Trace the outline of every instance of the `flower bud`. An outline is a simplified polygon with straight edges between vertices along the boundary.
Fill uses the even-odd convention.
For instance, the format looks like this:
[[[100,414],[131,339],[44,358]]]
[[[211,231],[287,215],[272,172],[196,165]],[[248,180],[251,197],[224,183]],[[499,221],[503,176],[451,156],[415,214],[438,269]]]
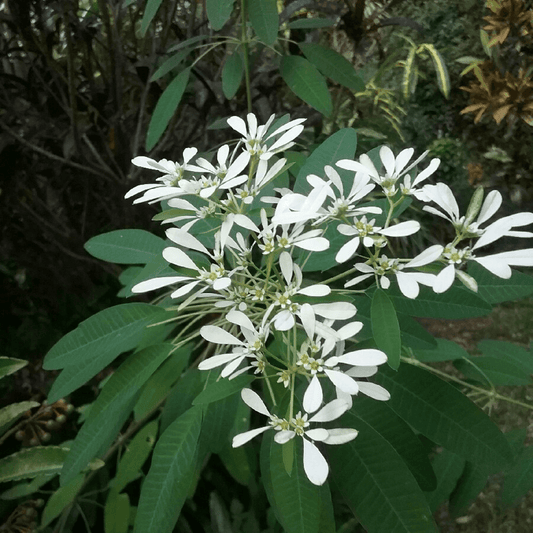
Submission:
[[[479,186],[473,194],[471,199],[465,216],[464,227],[468,227],[478,215],[481,209],[483,201],[484,194],[484,190],[482,186]]]

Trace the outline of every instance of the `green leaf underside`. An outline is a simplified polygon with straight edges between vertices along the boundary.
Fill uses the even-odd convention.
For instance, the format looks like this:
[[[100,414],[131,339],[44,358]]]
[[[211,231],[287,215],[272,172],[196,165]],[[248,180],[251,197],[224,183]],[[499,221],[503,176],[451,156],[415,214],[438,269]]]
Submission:
[[[93,237],[84,246],[87,252],[91,254],[92,256],[105,261],[121,264],[146,264],[160,256],[167,243],[162,239],[145,230],[131,229],[125,229],[123,230],[117,230]]]
[[[87,418],[71,446],[71,452],[66,459],[61,476],[62,484],[67,483],[104,447],[104,443],[114,439],[116,427],[121,425],[121,421],[129,415],[129,409],[133,408],[132,400],[139,393],[142,386],[168,356],[174,345],[170,344],[151,346],[129,356],[106,383],[97,399],[93,405]]]
[[[17,371],[27,365],[28,361],[12,358],[5,357],[1,356],[0,359],[0,379]]]
[[[0,409],[0,436],[8,429],[10,425],[16,421],[19,418],[26,412],[31,409],[40,405],[38,402],[30,401],[21,402],[12,404]]]
[[[209,22],[213,30],[217,31],[221,29],[231,16],[233,9],[234,0],[206,0],[206,9]]]
[[[374,293],[371,306],[371,318],[373,335],[378,348],[387,354],[388,359],[388,363],[393,369],[397,369],[400,364],[401,342],[400,329],[394,306],[385,292],[381,289],[377,289]]]
[[[345,426],[357,428],[359,433],[356,439],[340,446],[328,447],[331,469],[331,478],[342,494],[347,504],[366,530],[376,533],[436,533],[436,528],[424,496],[415,479],[399,455],[387,440],[361,419],[349,412],[341,418]]]
[[[318,533],[320,514],[320,488],[312,484],[307,478],[303,469],[303,462],[302,443],[299,438],[293,445],[294,457],[291,475],[287,474],[283,461],[283,455],[282,446],[275,442],[273,432],[267,432],[263,437],[261,453],[264,457],[261,462],[262,472],[262,476],[268,478],[268,483],[271,488],[271,492],[267,491],[270,502],[276,514],[286,533]]]
[[[408,424],[401,418],[388,406],[388,402],[380,402],[360,395],[354,399],[354,407],[350,411],[368,424],[392,445],[408,467],[420,486],[424,490],[433,490],[436,486],[437,481],[430,461],[419,439]]]
[[[169,84],[160,97],[153,112],[148,128],[145,148],[148,153],[153,148],[162,136],[174,114],[180,102],[188,82],[190,73],[190,68],[186,68],[175,77],[173,81]]]
[[[330,116],[333,110],[333,106],[326,82],[316,67],[305,58],[298,56],[283,56],[281,60],[280,73],[285,82],[294,93],[306,103],[318,111],[326,116]]]
[[[68,448],[57,446],[42,446],[25,449],[0,460],[0,482],[4,482],[18,480],[26,478],[32,478],[46,474],[51,475],[59,473],[63,465],[64,460],[69,452]],[[90,462],[89,468],[93,470],[100,468],[105,464],[101,460],[97,459]]]
[[[495,276],[476,262],[472,261],[468,265],[468,273],[475,278],[478,284],[478,295],[490,303],[495,304],[512,300],[521,299],[533,294],[533,276],[514,270],[510,279],[503,279]]]
[[[396,373],[383,366],[374,378],[392,394],[388,405],[411,426],[428,438],[452,452],[468,460],[478,463],[486,463],[504,466],[512,459],[512,452],[504,436],[487,415],[453,386],[426,371],[408,364],[403,364]]]
[[[388,292],[389,296],[392,300],[397,311],[415,317],[453,319],[459,319],[484,316],[490,313],[492,309],[491,305],[471,291],[467,289],[456,287],[451,288],[443,294],[435,294],[432,289],[423,286],[418,297],[412,300],[404,297],[394,285]]]
[[[201,428],[202,420],[202,408],[194,407],[187,411],[170,425],[159,439],[155,448],[149,473],[142,485],[135,526],[135,533],[155,532],[162,533],[169,533],[173,530],[184,503],[188,495],[196,465],[197,443]]]
[[[355,92],[363,91],[365,87],[364,82],[354,69],[353,65],[344,57],[333,49],[324,47],[317,44],[309,43],[297,43],[307,59],[312,63],[326,76],[335,82],[340,84]]]
[[[248,15],[252,26],[260,41],[261,41],[268,45],[272,45],[276,41],[279,24],[279,17],[277,9],[276,0],[253,0],[252,2],[248,2]]]

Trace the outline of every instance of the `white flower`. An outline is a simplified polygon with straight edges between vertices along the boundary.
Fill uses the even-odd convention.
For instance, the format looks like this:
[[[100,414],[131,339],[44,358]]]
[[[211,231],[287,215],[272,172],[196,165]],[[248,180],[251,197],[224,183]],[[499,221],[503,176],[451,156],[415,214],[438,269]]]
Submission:
[[[310,419],[308,415],[317,409],[307,410],[304,398],[304,415],[300,412],[289,421],[271,414],[261,398],[253,390],[244,388],[241,393],[242,400],[251,408],[269,418],[269,425],[236,435],[233,439],[232,447],[241,446],[256,436],[272,428],[278,431],[274,438],[275,442],[282,444],[289,441],[297,435],[301,437],[303,442],[303,458],[304,470],[309,480],[316,485],[322,485],[328,477],[329,467],[325,459],[313,441],[321,442],[334,445],[348,442],[354,439],[358,433],[355,429],[345,428],[326,429],[322,428],[308,429],[311,423],[320,422],[327,422],[335,420],[347,411],[347,403],[338,399],[328,403]]]
[[[230,117],[227,121],[230,127],[231,127],[243,136],[242,142],[244,143],[245,149],[251,155],[257,155],[260,159],[267,160],[275,153],[286,150],[294,144],[294,139],[300,134],[304,127],[302,124],[306,119],[297,119],[286,123],[276,129],[265,138],[269,128],[274,121],[275,115],[271,116],[265,125],[258,126],[257,119],[254,114],[250,113],[247,116],[247,123],[241,118],[236,116]],[[281,134],[283,134],[273,143],[269,145],[268,141]]]
[[[428,151],[424,152],[420,157],[408,166],[407,166],[414,152],[414,148],[409,148],[401,151],[396,158],[391,149],[386,146],[382,146],[380,150],[380,157],[385,171],[385,175],[380,175],[369,156],[365,154],[362,155],[359,162],[348,160],[341,160],[336,164],[341,168],[367,174],[376,183],[381,186],[387,196],[392,196],[397,192],[396,182],[426,157]],[[413,192],[414,187],[431,175],[438,167],[441,161],[437,159],[433,159],[428,167],[411,183],[411,179],[408,175],[404,183],[403,188],[408,194]]]

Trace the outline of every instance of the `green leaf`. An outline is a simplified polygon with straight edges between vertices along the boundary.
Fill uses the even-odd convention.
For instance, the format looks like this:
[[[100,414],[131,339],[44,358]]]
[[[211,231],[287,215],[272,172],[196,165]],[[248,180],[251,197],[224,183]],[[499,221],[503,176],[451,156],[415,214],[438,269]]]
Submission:
[[[388,390],[391,394],[389,406],[410,425],[429,439],[466,459],[479,463],[489,463],[505,466],[512,458],[512,453],[508,443],[502,433],[486,414],[453,386],[427,371],[404,363],[396,373],[383,366],[374,379]]]
[[[5,500],[12,500],[21,498],[30,495],[34,493],[42,486],[49,482],[50,480],[55,474],[50,475],[41,475],[36,477],[30,482],[20,483],[12,487],[1,494],[0,495],[0,499]]]
[[[364,81],[354,69],[353,65],[345,58],[335,50],[311,43],[297,43],[304,54],[306,58],[318,68],[320,72],[335,82],[355,92],[364,91],[365,87]]]
[[[323,143],[314,150],[309,157],[298,173],[294,190],[299,193],[306,194],[312,189],[306,179],[308,175],[313,174],[320,176],[325,176],[324,167],[328,165],[335,167],[335,163],[341,159],[353,159],[357,146],[357,134],[355,130],[351,128],[346,128],[340,130],[326,139]],[[353,172],[347,171],[343,169],[336,168],[342,180],[345,190],[350,190],[353,179]]]
[[[144,38],[148,27],[155,16],[163,0],[147,0],[145,9],[141,23],[141,33]]]
[[[443,95],[448,98],[450,91],[450,85],[449,76],[446,65],[442,56],[435,47],[431,44],[423,44],[422,47],[429,53],[433,63],[437,76],[437,82],[440,90]]]
[[[85,477],[83,474],[79,474],[66,485],[56,490],[49,499],[44,509],[41,521],[41,528],[43,528],[50,524],[54,519],[58,517],[67,506],[73,502],[83,484]]]
[[[285,533],[318,533],[321,508],[320,499],[320,488],[312,484],[307,478],[303,469],[303,461],[302,444],[299,438],[293,447],[295,455],[291,475],[287,474],[283,461],[282,445],[277,444],[274,440],[273,432],[264,433],[261,449],[261,461],[262,477],[267,478],[273,492],[267,492],[270,503],[275,510],[276,515],[284,529]]]
[[[42,368],[49,369],[65,368],[54,383],[48,397],[48,401],[52,403],[67,395],[85,383],[113,361],[119,354],[134,348],[142,341],[145,327],[168,318],[168,313],[162,308],[142,303],[132,303],[120,305],[101,311],[80,324],[77,329],[71,332],[61,339],[48,353]]]
[[[69,448],[58,446],[38,446],[29,448],[0,459],[0,482],[14,481],[26,478],[32,478],[43,475],[50,475],[59,473],[66,457],[69,452]],[[92,471],[104,466],[103,461],[96,459],[90,462],[89,467]]]
[[[180,102],[188,82],[190,73],[190,68],[186,68],[176,76],[164,91],[160,97],[153,112],[148,128],[145,148],[148,153],[156,144],[166,129]]]
[[[104,510],[104,521],[105,533],[128,533],[131,508],[128,494],[121,494],[111,491],[108,496]]]
[[[530,385],[532,382],[528,374],[520,367],[509,361],[493,357],[487,357],[477,356],[455,361],[454,366],[468,378],[478,381],[486,385],[502,386],[507,385]]]
[[[326,82],[316,67],[305,58],[298,56],[283,56],[281,60],[280,73],[285,82],[294,93],[306,103],[324,115],[329,117],[333,110],[333,106]]]
[[[424,496],[412,474],[391,444],[369,425],[349,411],[342,418],[343,426],[356,428],[360,431],[356,439],[340,446],[330,446],[329,453],[332,479],[352,511],[365,529],[373,533],[436,533],[437,530]]]
[[[152,346],[131,355],[126,360],[111,376],[104,386],[100,394],[92,406],[89,414],[71,446],[71,452],[66,459],[61,476],[62,484],[73,478],[89,461],[99,453],[105,443],[113,440],[116,435],[113,433],[121,420],[128,416],[132,399],[137,395],[144,384],[166,358],[174,347],[170,344]]]
[[[244,446],[234,448],[230,446],[227,446],[219,452],[219,456],[225,467],[233,478],[239,483],[245,486],[248,485],[252,477],[251,463],[247,451],[249,449]]]
[[[192,403],[194,405],[204,405],[227,397],[241,391],[245,387],[249,386],[254,380],[256,376],[250,375],[242,375],[231,380],[223,378],[209,385],[196,397]]]
[[[379,349],[386,353],[389,366],[396,370],[400,364],[401,342],[400,329],[394,306],[385,292],[381,289],[377,289],[374,293],[371,306],[371,316],[373,336]]]
[[[173,353],[169,359],[152,375],[145,385],[137,402],[134,408],[134,417],[135,421],[139,421],[151,411],[168,395],[172,386],[180,377],[187,363],[190,352],[190,346],[184,346]]]
[[[470,357],[467,351],[455,342],[448,340],[438,338],[440,339],[436,339],[436,348],[428,350],[416,349],[414,351],[414,355],[419,361],[426,362],[437,362],[448,361]]]
[[[487,482],[489,475],[495,473],[496,469],[491,469],[484,465],[478,465],[467,460],[462,474],[458,481],[456,486],[450,497],[449,505],[451,514],[455,517],[464,515],[468,510],[471,504],[483,489]]]
[[[455,487],[463,471],[465,464],[465,460],[458,456],[447,450],[444,450],[437,455],[433,461],[433,466],[438,482],[437,487],[432,491],[425,494],[432,513],[434,513],[443,502],[448,499]]]
[[[335,21],[333,19],[325,18],[320,18],[303,18],[295,20],[289,23],[288,26],[291,29],[314,29],[326,27],[330,27],[335,25]]]
[[[417,72],[417,68],[415,63],[416,53],[416,47],[411,47],[409,50],[408,56],[405,62],[404,67],[403,77],[402,84],[402,89],[403,97],[407,99],[413,94],[416,88],[417,79],[418,77]]]
[[[192,50],[182,50],[164,61],[150,79],[151,83],[159,79],[171,71],[179,65]]]
[[[139,475],[142,467],[151,452],[156,440],[158,428],[158,421],[154,420],[142,428],[128,444],[125,453],[121,458],[117,470],[115,478],[111,481],[111,492],[119,493],[132,481],[136,479]]]
[[[277,38],[279,23],[279,17],[277,9],[277,0],[254,0],[247,3],[249,20],[260,41],[268,45],[274,44]]]
[[[433,490],[436,486],[437,481],[427,454],[418,437],[407,423],[401,418],[389,407],[388,402],[380,402],[360,395],[354,399],[354,406],[351,411],[368,424],[392,445],[396,452],[400,455],[420,486],[424,490]]]
[[[143,267],[141,270],[136,271],[136,277],[131,276],[125,280],[125,286],[118,294],[119,297],[125,297],[138,296],[131,291],[133,286],[143,281],[157,277],[177,276],[176,270],[172,269],[167,261],[160,254]],[[121,275],[120,280],[122,284],[123,280]]]
[[[225,96],[228,100],[232,99],[237,92],[241,84],[243,76],[243,64],[241,56],[237,49],[232,55],[227,58],[222,71],[222,89]]]
[[[26,412],[31,409],[40,405],[38,402],[30,401],[26,401],[8,405],[0,410],[0,436],[7,431],[12,424]]]
[[[399,313],[397,315],[401,333],[402,343],[403,344],[414,349],[430,350],[437,347],[437,341],[420,323],[409,316]]]
[[[533,446],[529,446],[524,448],[513,465],[506,474],[501,495],[502,507],[507,508],[514,505],[521,498],[533,487]]]
[[[433,293],[433,290],[427,287],[422,287],[419,296],[415,299],[406,299],[394,285],[389,290],[389,296],[393,302],[397,312],[406,314],[414,317],[433,318],[459,319],[484,316],[490,313],[492,309],[491,305],[471,291],[460,287],[452,287],[444,293],[440,294]]]
[[[94,237],[87,241],[84,247],[92,256],[105,261],[121,264],[146,264],[161,256],[162,252],[166,245],[165,241],[149,232],[144,230],[132,229],[126,229],[113,231],[100,235]]]
[[[0,356],[0,379],[17,371],[27,365],[28,361]]]
[[[167,50],[168,53],[177,51],[187,47],[189,47],[203,40],[205,40],[209,38],[209,37],[208,33],[203,35],[197,35],[190,38],[175,45],[174,45]]]
[[[182,507],[188,495],[196,465],[197,443],[200,433],[202,422],[202,409],[194,406],[173,422],[165,431],[157,443],[154,452],[150,470],[142,486],[135,524],[134,533],[156,532],[161,533],[172,533]]]
[[[221,29],[231,16],[233,9],[234,0],[206,0],[207,17],[213,30],[217,31]]]
[[[510,279],[503,279],[495,276],[476,262],[472,261],[468,263],[468,273],[475,278],[478,284],[478,295],[490,303],[493,304],[525,298],[533,293],[533,276],[514,270]]]
[[[477,347],[484,355],[505,361],[521,369],[524,374],[533,374],[533,353],[512,343],[502,341],[488,340],[484,340],[478,343]]]

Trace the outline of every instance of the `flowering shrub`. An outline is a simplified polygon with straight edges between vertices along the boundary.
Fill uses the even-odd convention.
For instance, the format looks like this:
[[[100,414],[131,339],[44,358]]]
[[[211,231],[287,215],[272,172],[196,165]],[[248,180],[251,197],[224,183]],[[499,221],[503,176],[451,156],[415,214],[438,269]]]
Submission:
[[[488,400],[501,399],[492,383],[501,368],[486,357],[472,358],[455,346],[432,338],[412,317],[420,316],[458,318],[487,314],[493,304],[533,292],[533,280],[522,273],[512,273],[512,266],[533,266],[533,248],[485,254],[482,249],[504,237],[532,238],[533,233],[516,229],[533,223],[533,213],[519,213],[492,221],[503,199],[498,191],[476,190],[463,217],[448,185],[427,183],[440,166],[437,158],[424,164],[425,153],[413,161],[414,149],[406,149],[395,155],[386,145],[355,160],[356,131],[344,129],[326,140],[304,161],[291,150],[304,127],[304,120],[270,119],[262,126],[251,113],[246,121],[234,116],[227,121],[240,138],[218,149],[212,161],[187,147],[180,162],[137,157],[132,163],[158,173],[154,182],[136,186],[125,195],[136,203],[161,202],[164,210],[154,218],[166,225],[166,241],[140,230],[116,231],[90,240],[86,247],[94,256],[132,266],[122,274],[122,297],[166,289],[152,304],[126,303],[96,314],[56,344],[44,360],[47,369],[63,369],[48,395],[51,402],[74,391],[124,352],[134,350],[107,381],[65,458],[61,472],[61,484],[84,483],[84,468],[107,448],[106,457],[144,425],[156,439],[158,423],[145,425],[157,415],[160,435],[142,488],[135,521],[135,531],[171,531],[209,452],[219,454],[230,473],[239,479],[237,464],[253,469],[247,455],[237,455],[239,448],[264,433],[260,449],[261,479],[277,518],[287,532],[335,531],[328,481],[330,477],[368,532],[436,531],[431,516],[436,499],[430,497],[440,481],[418,437],[419,433],[445,449],[464,470],[468,464],[482,477],[513,464],[515,459],[510,444],[488,416],[426,363],[433,360],[464,359],[482,375],[472,382],[456,380]],[[412,202],[454,227],[456,236],[450,243],[432,244],[413,258],[399,252],[406,238],[420,231],[420,223],[405,216]],[[522,379],[532,370],[530,360],[513,352],[507,374]],[[112,484],[108,498],[109,511],[123,495],[124,481]],[[455,507],[462,510],[475,494],[464,488],[455,499]],[[133,410],[133,421],[119,440],[115,437]],[[117,478],[133,459],[127,453],[118,465]],[[134,469],[136,473],[146,460],[149,450]]]

